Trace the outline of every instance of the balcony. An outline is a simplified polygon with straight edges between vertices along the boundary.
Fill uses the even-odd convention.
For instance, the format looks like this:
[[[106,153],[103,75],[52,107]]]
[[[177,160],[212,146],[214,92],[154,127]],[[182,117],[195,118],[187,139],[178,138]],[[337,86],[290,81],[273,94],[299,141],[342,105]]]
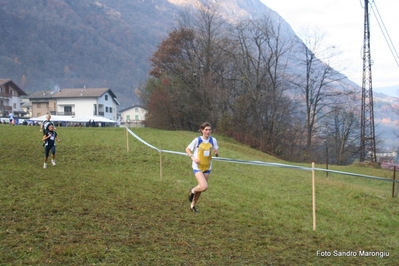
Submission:
[[[5,112],[5,111],[8,112],[12,111],[12,106],[0,106],[0,111]]]
[[[75,112],[58,112],[54,115],[67,116],[74,116],[75,114]]]
[[[7,93],[1,92],[0,94],[0,98],[12,98],[12,94],[11,93]]]

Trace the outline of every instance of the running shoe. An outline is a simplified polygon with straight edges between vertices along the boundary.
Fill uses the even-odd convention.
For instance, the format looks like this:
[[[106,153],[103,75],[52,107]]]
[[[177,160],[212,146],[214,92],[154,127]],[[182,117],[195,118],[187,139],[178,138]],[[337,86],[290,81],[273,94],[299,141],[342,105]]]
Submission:
[[[189,202],[192,202],[195,194],[193,192],[192,194],[192,189],[191,187],[188,194],[188,198]]]

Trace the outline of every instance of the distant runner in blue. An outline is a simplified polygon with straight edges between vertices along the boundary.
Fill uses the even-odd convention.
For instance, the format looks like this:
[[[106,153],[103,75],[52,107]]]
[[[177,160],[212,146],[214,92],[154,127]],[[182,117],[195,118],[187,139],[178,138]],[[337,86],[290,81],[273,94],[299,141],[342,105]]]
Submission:
[[[40,132],[43,132],[43,135],[46,135],[49,125],[54,125],[52,121],[51,120],[51,115],[49,114],[46,115],[46,120],[43,121],[41,126],[40,128]],[[55,126],[54,129],[55,130],[56,130]]]
[[[57,134],[54,130],[54,126],[52,124],[48,126],[47,131],[45,135],[43,135],[43,139],[44,145],[43,143],[44,151],[44,161],[43,168],[47,168],[47,161],[51,150],[52,156],[52,158],[51,163],[55,166],[56,164],[55,159],[56,147],[55,143],[56,139],[59,143],[60,140]]]
[[[12,111],[10,112],[9,113],[9,125],[11,126],[15,124],[14,117],[14,115]]]

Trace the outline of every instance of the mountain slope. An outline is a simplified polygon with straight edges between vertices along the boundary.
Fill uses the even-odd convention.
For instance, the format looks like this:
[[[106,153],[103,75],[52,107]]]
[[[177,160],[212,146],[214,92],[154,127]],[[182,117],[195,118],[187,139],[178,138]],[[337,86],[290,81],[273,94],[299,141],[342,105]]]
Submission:
[[[166,32],[171,26],[171,20],[167,18],[169,13],[159,9],[150,1],[123,1],[124,5],[120,4],[115,5],[126,13],[122,16],[121,12],[98,2],[87,0],[71,1],[60,1],[23,0],[3,2],[0,7],[0,12],[3,22],[0,31],[0,38],[5,41],[0,43],[0,72],[3,77],[11,78],[27,92],[31,92],[42,89],[51,89],[55,86],[63,87],[104,86],[110,87],[117,94],[119,99],[127,98],[134,99],[133,88],[145,80],[149,65],[148,58],[156,49],[157,44],[166,36]],[[157,22],[151,23],[153,16],[157,18]]]
[[[127,1],[101,0],[29,0],[9,1],[1,0],[0,5],[0,15],[2,19],[0,38],[7,41],[0,42],[0,77],[11,79],[29,94],[38,90],[49,90],[60,87],[110,87],[116,94],[122,105],[130,105],[137,100],[134,94],[134,89],[146,80],[150,64],[148,58],[156,51],[158,45],[173,28],[175,16],[188,5],[197,5],[197,0],[131,0]],[[222,15],[231,21],[241,17],[253,17],[263,14],[267,11],[277,15],[275,12],[271,11],[258,0],[239,1],[235,0],[218,1]]]

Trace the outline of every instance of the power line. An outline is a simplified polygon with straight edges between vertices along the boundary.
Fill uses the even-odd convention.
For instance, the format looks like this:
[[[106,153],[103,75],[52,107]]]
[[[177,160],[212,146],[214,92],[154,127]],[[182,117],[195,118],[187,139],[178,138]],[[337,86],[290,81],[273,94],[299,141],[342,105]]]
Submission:
[[[393,57],[398,67],[399,67],[399,56],[386,27],[383,21],[379,11],[374,0],[372,0],[372,5],[370,5],[374,15],[376,19],[380,29],[388,46]],[[373,7],[374,5],[374,9]]]

